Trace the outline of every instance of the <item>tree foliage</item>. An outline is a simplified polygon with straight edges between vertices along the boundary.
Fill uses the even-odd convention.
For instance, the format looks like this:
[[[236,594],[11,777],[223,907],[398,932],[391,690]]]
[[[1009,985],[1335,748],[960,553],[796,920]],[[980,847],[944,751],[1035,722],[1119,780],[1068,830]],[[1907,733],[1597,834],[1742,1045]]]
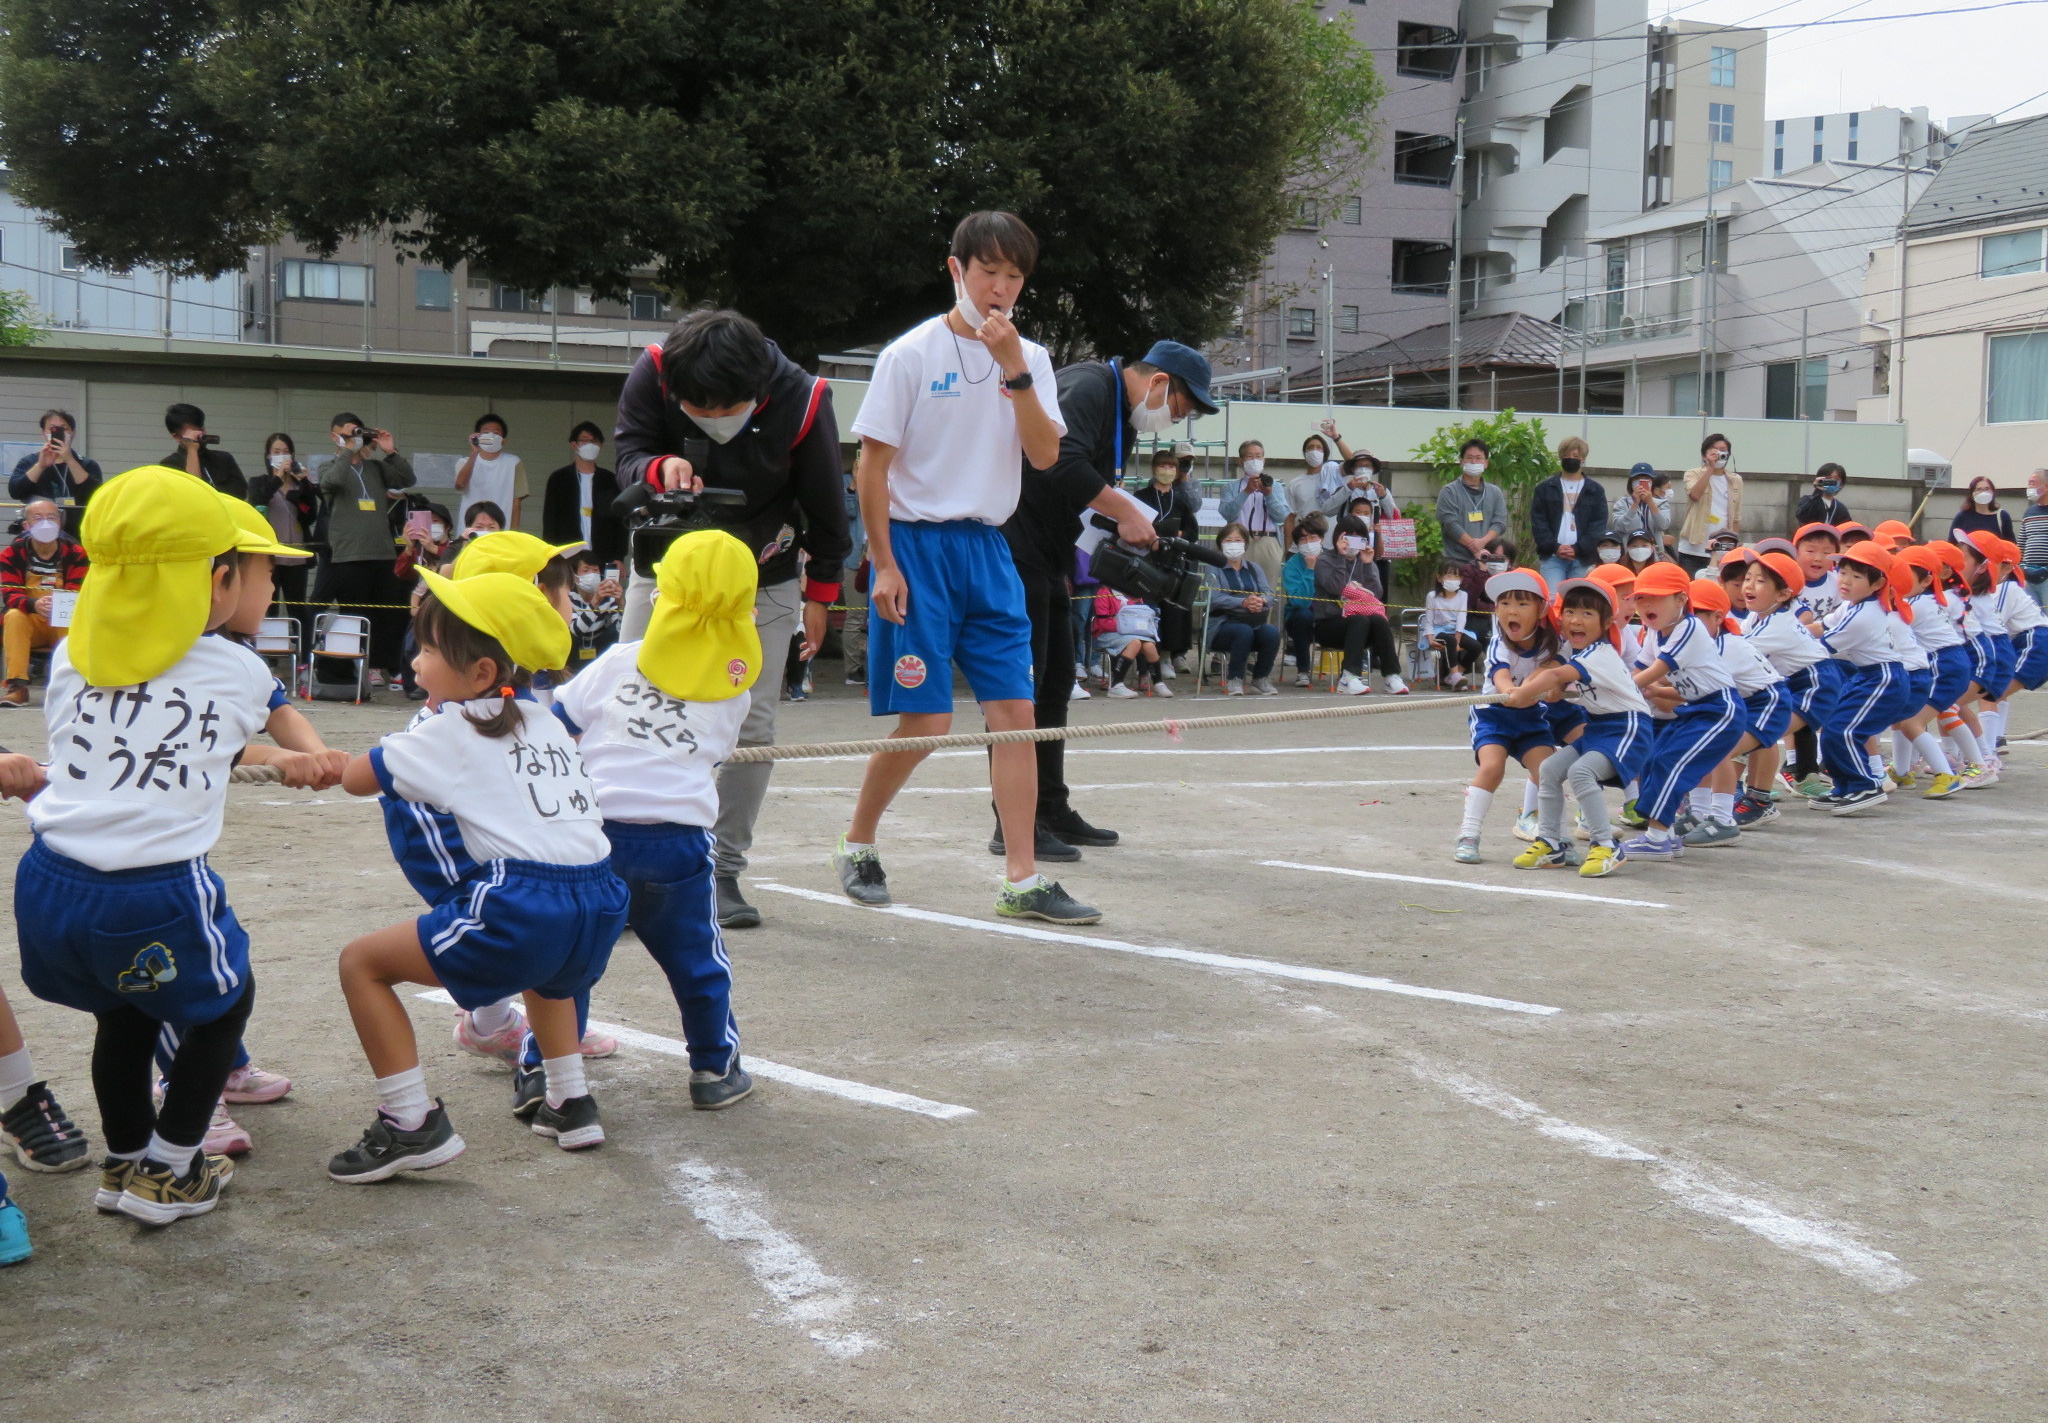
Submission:
[[[1512,407],[1489,417],[1476,417],[1467,423],[1443,426],[1413,451],[1413,459],[1429,464],[1445,483],[1460,476],[1460,446],[1473,437],[1485,442],[1489,450],[1487,479],[1502,488],[1509,510],[1509,534],[1524,565],[1534,566],[1535,559],[1530,517],[1531,496],[1537,483],[1561,470],[1540,419],[1520,419]]]
[[[1021,318],[1061,352],[1136,350],[1160,334],[1197,342],[1217,334],[1301,194],[1348,180],[1344,155],[1364,151],[1380,86],[1367,54],[1300,0],[283,0],[0,0],[0,148],[22,199],[49,212],[92,264],[210,275],[241,267],[243,247],[291,234],[325,251],[350,234],[389,226],[405,251],[447,267],[466,260],[515,288],[587,287],[614,297],[648,269],[679,303],[727,302],[751,313],[800,355],[885,337],[948,303],[942,248],[953,221],[973,207],[1013,207],[1037,228],[1046,250]]]

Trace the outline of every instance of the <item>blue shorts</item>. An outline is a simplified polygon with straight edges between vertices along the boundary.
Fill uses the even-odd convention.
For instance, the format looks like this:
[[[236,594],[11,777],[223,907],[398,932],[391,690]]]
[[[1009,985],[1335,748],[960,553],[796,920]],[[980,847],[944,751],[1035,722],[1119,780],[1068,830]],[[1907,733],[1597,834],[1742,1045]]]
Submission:
[[[2020,636],[2018,662],[2012,675],[2028,691],[2036,690],[2048,681],[2048,636],[2043,636],[2043,628],[2035,627]]]
[[[1988,699],[1996,701],[2003,698],[2019,662],[2019,654],[2011,637],[2001,634],[1991,634],[1986,637],[1990,659],[1989,673],[1992,680],[1984,684]]]
[[[1934,654],[1934,677],[1927,704],[1944,711],[1954,706],[1966,692],[1972,679],[1974,661],[1967,645],[1958,644],[1937,650]]]
[[[481,864],[462,890],[449,894],[416,921],[420,942],[441,984],[460,1007],[473,1010],[525,991],[562,1000],[586,991],[601,978],[626,919],[628,892],[607,860],[575,867],[503,858]]]
[[[1992,684],[1996,678],[1999,656],[1993,645],[1995,640],[1991,635],[1980,633],[1969,639],[1969,643],[1973,660],[1972,681],[1994,699],[2003,688],[2003,683],[1994,691]]]
[[[1747,730],[1762,747],[1772,747],[1780,741],[1788,728],[1794,709],[1794,701],[1786,683],[1781,681],[1745,696],[1743,700],[1747,715]]]
[[[1544,748],[1555,749],[1558,741],[1542,704],[1526,707],[1509,707],[1497,704],[1471,707],[1468,717],[1475,757],[1481,748],[1496,745],[1504,747],[1512,759],[1520,761],[1531,751]]]
[[[1651,718],[1642,712],[1586,714],[1582,736],[1570,748],[1582,755],[1597,752],[1605,755],[1618,771],[1618,784],[1625,785],[1638,778],[1653,745],[1655,729]]]
[[[1904,720],[1916,716],[1930,704],[1935,673],[1934,667],[1921,669],[1909,669],[1905,672],[1904,679],[1906,685],[1904,694],[1899,698],[1898,705],[1909,709],[1902,711],[1897,720]]]
[[[1747,710],[1731,690],[1679,704],[1673,717],[1657,722],[1655,741],[1638,780],[1637,813],[1661,825],[1671,826],[1685,797],[1731,753],[1748,727]]]
[[[1539,703],[1556,745],[1563,746],[1568,734],[1585,723],[1589,717],[1583,707],[1575,703],[1561,699],[1556,701]]]
[[[225,899],[223,884],[202,858],[122,871],[99,871],[56,853],[38,838],[18,863],[14,903],[23,981],[37,997],[94,1014],[131,1007],[160,1022],[187,1029],[213,1022],[241,999],[249,983],[248,938]]]
[[[1786,685],[1791,697],[1794,710],[1808,727],[1817,729],[1826,725],[1835,714],[1842,682],[1843,664],[1833,659],[1824,659],[1788,677]]]
[[[899,625],[877,615],[869,618],[868,680],[872,715],[946,713],[953,709],[952,665],[957,661],[977,702],[1034,699],[1030,624],[1021,583],[1008,543],[997,527],[970,520],[930,523],[890,521],[893,556],[908,588],[905,624]]]

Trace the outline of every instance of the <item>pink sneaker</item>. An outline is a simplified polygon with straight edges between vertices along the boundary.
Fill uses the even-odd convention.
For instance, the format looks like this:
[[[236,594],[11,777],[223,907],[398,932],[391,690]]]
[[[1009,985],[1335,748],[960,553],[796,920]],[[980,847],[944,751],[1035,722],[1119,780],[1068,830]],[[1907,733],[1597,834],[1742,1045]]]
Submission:
[[[224,1104],[217,1104],[214,1111],[201,1147],[204,1154],[213,1155],[238,1156],[248,1153],[252,1147],[252,1141],[248,1132],[227,1115]]]
[[[287,1095],[293,1086],[288,1078],[261,1068],[252,1063],[231,1073],[227,1081],[223,1094],[223,1102],[238,1104],[253,1104],[273,1102]]]
[[[454,1026],[454,1041],[465,1051],[478,1056],[512,1062],[517,1058],[523,1045],[526,1029],[524,1017],[516,1015],[504,1028],[486,1036],[477,1032],[468,1011],[459,1009]]]
[[[581,1040],[580,1047],[581,1055],[587,1058],[608,1058],[616,1053],[619,1045],[616,1038],[592,1030],[586,1032]]]

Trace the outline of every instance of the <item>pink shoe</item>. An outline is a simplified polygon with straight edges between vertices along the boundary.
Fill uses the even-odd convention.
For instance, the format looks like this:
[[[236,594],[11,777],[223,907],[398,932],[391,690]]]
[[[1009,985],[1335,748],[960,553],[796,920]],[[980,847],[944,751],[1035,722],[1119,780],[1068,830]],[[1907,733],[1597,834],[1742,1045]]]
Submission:
[[[523,1046],[526,1030],[524,1017],[516,1015],[503,1029],[488,1035],[478,1034],[468,1011],[459,1009],[454,1026],[454,1041],[465,1051],[478,1056],[512,1062],[517,1058]]]
[[[616,1038],[592,1030],[586,1032],[581,1039],[580,1048],[581,1055],[587,1058],[608,1058],[616,1053],[619,1045]]]
[[[252,1149],[252,1141],[248,1132],[227,1115],[224,1104],[217,1103],[201,1147],[204,1154],[234,1156],[246,1154]]]
[[[251,1064],[230,1073],[223,1094],[223,1102],[238,1104],[253,1104],[273,1102],[287,1095],[293,1086],[288,1078]]]

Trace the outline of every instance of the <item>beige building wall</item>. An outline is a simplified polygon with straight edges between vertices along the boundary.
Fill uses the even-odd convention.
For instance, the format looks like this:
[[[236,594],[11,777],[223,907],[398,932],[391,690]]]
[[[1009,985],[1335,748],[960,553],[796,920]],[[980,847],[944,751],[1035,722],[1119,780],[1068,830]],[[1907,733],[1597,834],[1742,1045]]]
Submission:
[[[1646,209],[1697,199],[1709,190],[1709,163],[1726,161],[1725,182],[1737,183],[1764,173],[1768,139],[1764,103],[1768,30],[1723,28],[1682,20],[1668,28],[1668,40],[1652,49],[1666,60],[1651,64],[1647,170],[1662,176],[1658,191],[1645,193]],[[1712,128],[1712,104],[1733,106],[1732,142]],[[1732,51],[1732,77],[1726,56],[1717,64],[1715,51]]]

